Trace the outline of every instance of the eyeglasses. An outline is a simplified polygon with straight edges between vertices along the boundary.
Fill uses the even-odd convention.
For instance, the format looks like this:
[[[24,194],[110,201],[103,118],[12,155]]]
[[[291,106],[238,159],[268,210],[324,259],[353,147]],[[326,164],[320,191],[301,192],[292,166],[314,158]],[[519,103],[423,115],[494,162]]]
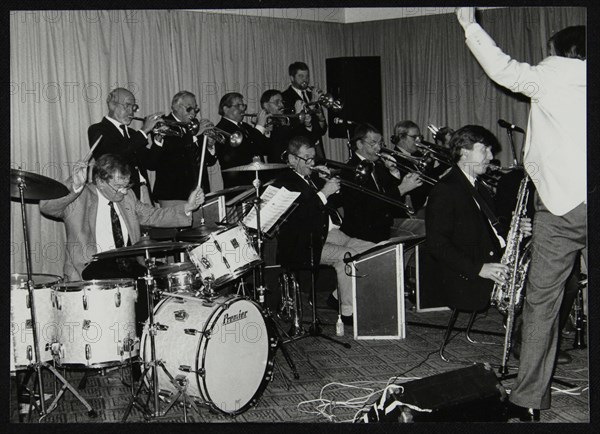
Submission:
[[[109,181],[104,181],[106,185],[107,185],[116,193],[126,194],[127,190],[131,189],[134,185],[134,183],[129,181],[128,182],[127,184],[123,185],[116,186],[111,185]]]
[[[419,141],[423,140],[424,136],[422,135],[408,135],[408,134],[405,136],[410,137],[414,139]]]
[[[291,154],[293,155],[299,159],[303,161],[308,165],[315,161],[315,158],[311,157],[307,158],[302,157],[296,154]]]
[[[200,108],[196,106],[197,107],[195,107],[189,106],[191,107],[186,107],[185,109],[187,113],[191,113],[194,112],[196,114],[200,112]]]
[[[121,105],[127,111],[131,109],[134,113],[138,111],[139,109],[139,105],[135,104],[131,104],[129,103],[125,104],[118,102],[116,102],[117,105]]]
[[[240,110],[245,111],[247,109],[248,105],[243,103],[239,103],[237,104],[232,105],[229,107],[236,107]]]
[[[368,145],[373,148],[374,148],[377,146],[383,147],[384,145],[384,144],[383,140],[382,140],[378,142],[374,142],[367,140],[363,140],[363,144],[364,143]]]

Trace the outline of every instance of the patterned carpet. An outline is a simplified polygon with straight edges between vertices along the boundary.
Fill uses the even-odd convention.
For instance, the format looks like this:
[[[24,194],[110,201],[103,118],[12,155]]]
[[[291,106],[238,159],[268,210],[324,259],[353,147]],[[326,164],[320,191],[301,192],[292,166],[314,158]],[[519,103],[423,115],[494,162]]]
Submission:
[[[338,340],[352,344],[350,349],[320,337],[309,337],[286,345],[301,377],[295,381],[281,351],[276,352],[274,374],[256,406],[235,417],[214,413],[202,405],[199,412],[188,410],[188,422],[334,422],[351,421],[360,409],[379,398],[384,387],[391,378],[397,383],[464,368],[476,362],[489,363],[496,371],[501,362],[503,346],[502,316],[491,308],[485,316],[479,316],[473,328],[472,338],[490,343],[470,344],[459,330],[466,327],[468,315],[459,316],[456,327],[445,353],[451,359],[449,363],[442,361],[437,353],[450,312],[444,311],[416,313],[407,301],[406,322],[406,338],[402,340],[353,340],[351,326],[345,326],[346,335]],[[81,394],[98,413],[98,418],[90,418],[82,404],[68,391],[59,402],[57,408],[42,420],[47,423],[85,423],[120,422],[131,396],[130,388],[122,383],[121,373],[118,369],[101,375],[90,376]],[[573,336],[563,336],[562,347],[568,350],[573,357],[572,364],[557,366],[555,378],[565,380],[578,387],[569,393],[560,392],[566,387],[555,384],[552,400],[552,408],[541,413],[542,422],[589,422],[588,397],[588,350],[569,350],[573,344]],[[336,311],[319,307],[318,312],[325,336],[335,336]],[[182,407],[176,404],[167,415],[150,422],[184,422]],[[19,408],[16,402],[16,382],[11,378],[11,422],[19,422]],[[85,372],[65,370],[66,377],[76,388]],[[143,415],[134,408],[127,422],[145,422]],[[310,326],[310,306],[304,301],[304,327]],[[316,306],[325,306],[326,292],[318,292]],[[52,388],[52,379],[45,373],[46,393]],[[504,380],[502,385],[509,390],[514,380]],[[511,372],[515,372],[515,360],[510,360]],[[281,323],[286,330],[289,323]],[[482,334],[492,331],[495,335]]]

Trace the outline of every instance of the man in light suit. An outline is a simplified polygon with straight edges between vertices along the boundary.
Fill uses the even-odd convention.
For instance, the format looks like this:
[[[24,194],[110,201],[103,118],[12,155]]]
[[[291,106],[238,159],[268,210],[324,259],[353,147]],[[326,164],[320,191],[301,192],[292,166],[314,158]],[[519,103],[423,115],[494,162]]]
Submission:
[[[510,395],[510,402],[514,404],[514,414],[525,420],[539,420],[541,409],[550,409],[552,376],[557,353],[559,314],[567,280],[580,251],[587,265],[587,259],[586,106],[587,81],[586,60],[586,26],[570,26],[554,34],[548,41],[549,56],[535,66],[512,59],[499,48],[493,40],[475,21],[475,8],[457,8],[458,23],[464,28],[467,45],[488,76],[500,85],[517,91],[532,99],[524,148],[524,165],[536,187],[534,227],[532,242],[532,257],[526,285],[526,298],[523,310],[523,337],[517,382]]]
[[[121,236],[123,244],[135,244],[140,238],[140,224],[159,227],[174,227],[189,226],[191,222],[191,212],[204,202],[204,194],[199,187],[191,193],[185,205],[163,208],[156,208],[140,202],[130,189],[131,172],[124,159],[117,155],[105,154],[97,160],[93,170],[93,183],[86,183],[87,164],[82,162],[76,164],[73,177],[67,181],[70,194],[57,199],[40,201],[40,212],[61,219],[65,222],[67,239],[64,273],[65,278],[70,281],[82,280],[85,276],[84,270],[88,262],[92,260],[94,254],[118,247],[113,228],[111,205],[116,211],[121,229]],[[115,275],[106,277],[121,277]]]

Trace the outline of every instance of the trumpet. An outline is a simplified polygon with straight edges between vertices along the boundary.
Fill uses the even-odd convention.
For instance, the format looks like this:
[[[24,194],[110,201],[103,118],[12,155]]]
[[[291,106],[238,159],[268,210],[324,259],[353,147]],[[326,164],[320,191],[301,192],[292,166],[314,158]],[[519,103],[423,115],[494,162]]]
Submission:
[[[339,111],[343,109],[343,104],[341,100],[334,98],[332,94],[328,93],[325,93],[320,95],[317,101],[313,101],[305,104],[305,111],[309,113],[314,112],[320,107],[324,107],[333,111]]]
[[[199,130],[199,121],[194,118],[188,123],[174,121],[167,119],[163,116],[161,120],[156,123],[152,131],[154,134],[158,134],[164,136],[171,136],[182,137],[186,134],[196,135]],[[146,118],[133,117],[134,120],[138,120],[144,122]]]
[[[241,132],[237,131],[231,134],[224,131],[216,127],[212,127],[203,131],[202,135],[212,139],[221,144],[229,143],[232,147],[236,147],[241,144],[243,140],[243,136]]]
[[[416,173],[422,181],[432,185],[436,184],[438,180],[423,173],[427,168],[427,157],[416,157],[404,154],[400,152],[386,148],[381,148],[381,151],[376,153],[381,159],[386,160],[394,164],[397,168],[409,173]]]
[[[267,120],[266,126],[273,125],[284,126],[288,126],[292,124],[292,120],[296,119],[302,123],[305,121],[307,114],[305,113],[300,113],[296,114],[270,114]],[[242,116],[247,117],[254,118],[258,117],[258,114],[254,113],[252,114],[245,114]]]

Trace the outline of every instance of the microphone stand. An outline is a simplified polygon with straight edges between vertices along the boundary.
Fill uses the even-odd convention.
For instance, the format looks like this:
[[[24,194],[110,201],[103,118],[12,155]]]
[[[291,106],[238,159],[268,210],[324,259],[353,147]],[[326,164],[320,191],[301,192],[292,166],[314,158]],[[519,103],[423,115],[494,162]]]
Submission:
[[[349,155],[348,157],[348,161],[353,158],[353,153],[351,145],[350,134],[350,130],[348,125],[346,125],[346,129],[347,139],[346,143],[348,150]]]
[[[518,166],[518,162],[516,154],[516,150],[514,142],[513,137],[512,129],[508,128],[506,130],[508,135],[511,146],[511,151],[513,159],[513,167],[517,167]]]

